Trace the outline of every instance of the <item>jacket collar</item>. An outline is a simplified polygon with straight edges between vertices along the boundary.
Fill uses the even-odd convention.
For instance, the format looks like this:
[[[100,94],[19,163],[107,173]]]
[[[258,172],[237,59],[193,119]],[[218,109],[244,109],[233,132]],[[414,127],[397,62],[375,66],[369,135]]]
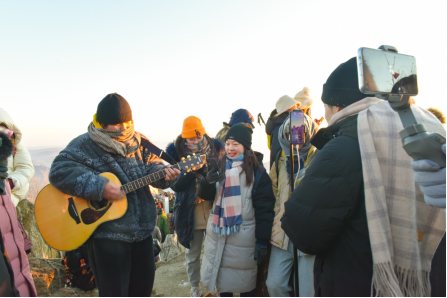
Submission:
[[[320,150],[331,140],[343,134],[346,127],[351,126],[355,124],[355,129],[358,115],[357,115],[350,116],[328,127],[319,129],[319,130],[311,140],[311,144]]]

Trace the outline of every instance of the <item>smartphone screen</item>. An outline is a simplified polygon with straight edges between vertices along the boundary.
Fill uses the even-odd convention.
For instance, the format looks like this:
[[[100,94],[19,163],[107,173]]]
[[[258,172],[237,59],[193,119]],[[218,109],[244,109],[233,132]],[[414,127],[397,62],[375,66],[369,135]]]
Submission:
[[[208,170],[210,170],[214,168],[218,170],[219,169],[217,160],[214,158],[208,158],[207,161],[208,166]]]
[[[359,48],[357,59],[358,64],[359,86],[361,92],[367,94],[394,94],[417,95],[418,91],[416,63],[415,57],[381,50],[366,48]]]
[[[304,115],[302,110],[293,110],[290,114],[290,119],[291,119],[290,123],[291,127],[290,132],[291,130],[291,144],[296,145],[300,144],[304,144],[305,140],[304,127]]]

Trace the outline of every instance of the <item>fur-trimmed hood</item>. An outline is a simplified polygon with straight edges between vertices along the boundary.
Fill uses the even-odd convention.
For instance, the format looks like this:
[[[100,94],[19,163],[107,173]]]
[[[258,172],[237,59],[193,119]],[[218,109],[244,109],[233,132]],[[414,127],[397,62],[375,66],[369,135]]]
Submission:
[[[178,146],[180,146],[181,140],[181,135],[179,135],[175,141],[168,144],[166,148],[166,153],[173,158],[176,162],[180,162],[180,158],[178,154]],[[214,141],[214,146],[219,156],[221,154],[220,153],[224,151],[224,145],[219,139],[215,138],[211,138],[212,141]]]
[[[21,131],[10,116],[4,109],[0,108],[0,124],[2,124],[4,125],[14,133],[15,141],[14,146],[18,146],[22,138],[22,133]]]

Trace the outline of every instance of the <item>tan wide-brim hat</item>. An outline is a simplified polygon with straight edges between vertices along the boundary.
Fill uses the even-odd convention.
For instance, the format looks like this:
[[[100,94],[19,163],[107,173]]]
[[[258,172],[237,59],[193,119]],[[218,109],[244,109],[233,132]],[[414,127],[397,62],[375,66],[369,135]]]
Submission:
[[[276,108],[278,116],[279,115],[285,112],[292,107],[297,104],[297,101],[287,95],[283,95],[276,103]]]
[[[308,108],[312,106],[314,101],[313,99],[309,97],[310,89],[311,88],[305,87],[302,90],[296,94],[294,98],[296,101],[301,103],[300,109],[304,109]]]

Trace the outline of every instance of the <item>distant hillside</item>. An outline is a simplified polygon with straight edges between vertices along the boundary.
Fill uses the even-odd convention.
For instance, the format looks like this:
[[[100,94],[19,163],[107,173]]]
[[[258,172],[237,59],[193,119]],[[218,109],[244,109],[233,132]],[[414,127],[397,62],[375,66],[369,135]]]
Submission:
[[[52,163],[54,159],[59,153],[63,148],[53,147],[52,148],[32,149],[27,149],[30,153],[32,161],[34,166],[44,166],[48,168],[50,168]]]

